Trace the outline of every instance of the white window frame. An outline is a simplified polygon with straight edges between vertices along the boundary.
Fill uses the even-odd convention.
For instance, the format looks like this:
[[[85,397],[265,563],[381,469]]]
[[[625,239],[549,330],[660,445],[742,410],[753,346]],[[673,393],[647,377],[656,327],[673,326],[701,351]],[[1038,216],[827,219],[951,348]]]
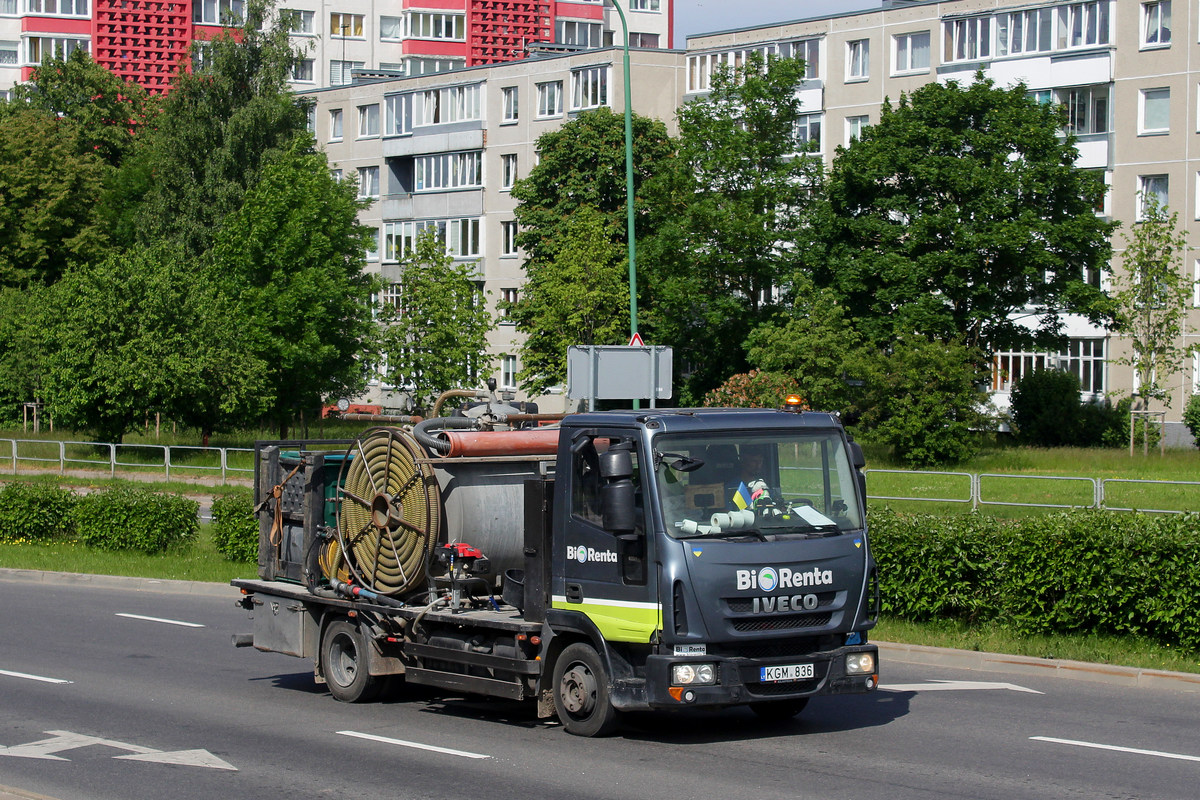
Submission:
[[[20,13],[18,0],[0,0],[0,16],[18,16]]]
[[[6,40],[0,42],[0,53],[12,54],[8,58],[0,57],[0,68],[9,67],[19,67],[21,62],[21,49],[19,41],[12,41]]]
[[[308,58],[298,58],[294,63],[291,78],[292,82],[301,83],[315,83],[315,63],[314,59]]]
[[[368,245],[365,250],[365,260],[369,262],[375,262],[379,261],[380,255],[380,230],[376,227],[371,227]]]
[[[929,31],[916,31],[893,36],[893,74],[916,74],[929,72],[931,65],[931,57],[932,37]],[[914,63],[913,55],[916,50],[913,45],[923,37],[924,41],[924,63]]]
[[[346,12],[331,11],[329,17],[329,38],[334,39],[365,39],[365,15]]]
[[[1157,135],[1169,133],[1170,127],[1170,87],[1154,87],[1139,90],[1138,101],[1138,135]],[[1166,101],[1166,120],[1164,127],[1148,127],[1147,122],[1147,112],[1151,99],[1157,102]],[[1155,97],[1151,98],[1152,93]]]
[[[380,174],[380,170],[379,166],[375,165],[358,168],[359,187],[357,196],[361,199],[377,199],[380,195],[380,188],[379,184]]]
[[[466,41],[466,14],[440,11],[425,11],[410,11],[405,14],[407,27],[406,38],[413,39],[444,41]]]
[[[1171,0],[1159,0],[1155,2],[1142,2],[1140,8],[1139,41],[1140,49],[1159,49],[1171,47]]]
[[[419,96],[414,104],[414,127],[427,126],[482,119],[483,95],[482,84],[475,83],[462,85],[429,89],[419,92]]]
[[[310,36],[315,35],[315,20],[316,12],[312,10],[285,8],[278,11],[288,26],[289,35],[296,36]]]
[[[371,104],[357,106],[359,119],[358,134],[358,139],[369,138],[377,138],[380,134],[380,110],[378,102]]]
[[[1055,39],[1054,24],[1055,16],[1053,7],[1044,7],[996,15],[996,53],[998,57],[1036,53],[1050,52],[1054,49]]]
[[[193,22],[198,24],[213,25],[221,25],[227,22],[238,23],[244,19],[245,11],[245,0],[196,0],[193,4]]]
[[[1158,196],[1160,200],[1160,207],[1165,209],[1169,207],[1169,174],[1146,174],[1138,176],[1136,203],[1136,221],[1144,220],[1146,198],[1151,194]]]
[[[640,12],[660,12],[660,0],[629,0],[629,10]]]
[[[414,119],[413,115],[414,93],[408,93],[397,95],[389,95],[385,97],[385,110],[384,129],[383,133],[385,136],[408,135],[412,133]]]
[[[330,60],[330,86],[336,86],[349,85],[353,81],[352,72],[355,69],[360,69],[365,66],[365,62],[361,61],[341,60]]]
[[[519,370],[518,365],[517,356],[509,354],[505,354],[501,356],[501,371],[500,388],[506,390],[517,390],[516,374]]]
[[[498,306],[499,314],[498,323],[504,325],[514,325],[515,323],[506,307],[509,304],[514,304],[518,302],[520,297],[520,292],[518,288],[512,287],[500,288],[500,294]]]
[[[461,152],[429,154],[414,157],[414,192],[441,191],[482,187],[482,151],[474,150]]]
[[[1200,308],[1200,259],[1197,259],[1194,263],[1193,281],[1192,288],[1193,292],[1192,297],[1192,303],[1193,307]],[[1196,357],[1200,357],[1199,352]]]
[[[869,80],[870,74],[870,39],[859,39],[847,42],[846,82],[860,82]]]
[[[796,137],[799,143],[805,144],[815,138],[817,143],[817,149],[803,151],[809,153],[823,153],[824,142],[823,137],[823,112],[800,114],[797,119]],[[815,129],[815,137],[813,134]]]
[[[605,46],[605,32],[600,22],[585,20],[569,20],[561,19],[556,22],[555,31],[555,40],[557,44],[577,45],[586,49],[593,49]],[[611,41],[607,44],[612,45]]]
[[[514,256],[518,255],[518,248],[516,243],[516,239],[518,231],[518,223],[514,220],[505,220],[501,222],[501,256]]]
[[[1111,19],[1109,0],[1089,0],[1089,2],[1077,2],[1056,6],[1057,13],[1056,28],[1057,32],[1056,49],[1065,50],[1095,47],[1108,44],[1111,39],[1110,33]]]
[[[609,101],[609,80],[611,68],[605,65],[575,70],[571,72],[571,111],[588,110],[607,106]]]
[[[946,19],[943,24],[943,33],[944,43],[943,62],[948,63],[988,60],[991,56],[991,16]]]
[[[518,86],[509,86],[501,88],[502,100],[502,124],[509,123],[516,123],[519,119],[519,103],[520,95]]]
[[[52,54],[57,57],[66,59],[75,50],[80,49],[90,53],[90,39],[86,38],[55,35],[30,35],[22,40],[25,45],[23,49],[26,55],[25,66],[39,66],[42,60],[48,55]],[[50,53],[46,52],[46,47],[50,47]]]
[[[40,16],[65,17],[90,17],[90,0],[25,0],[26,11],[30,14]],[[13,14],[17,13],[14,6]]]
[[[870,119],[869,115],[855,115],[845,117],[846,130],[845,143],[847,147],[854,141],[861,137],[862,130],[870,124]]]
[[[561,117],[564,111],[563,82],[561,80],[537,83],[538,102],[537,119],[548,119]]]
[[[510,191],[514,185],[518,176],[519,158],[517,153],[506,153],[501,155],[501,176],[500,187],[501,191]]]
[[[329,141],[342,141],[344,134],[344,113],[342,108],[329,109]]]
[[[402,41],[405,36],[405,22],[403,16],[389,15],[381,15],[379,23],[379,41]]]
[[[444,244],[447,254],[456,259],[473,259],[482,256],[482,226],[480,217],[395,221],[383,222],[383,260],[388,263],[402,260],[410,249],[414,247],[417,237],[427,228],[434,228],[440,241]]]

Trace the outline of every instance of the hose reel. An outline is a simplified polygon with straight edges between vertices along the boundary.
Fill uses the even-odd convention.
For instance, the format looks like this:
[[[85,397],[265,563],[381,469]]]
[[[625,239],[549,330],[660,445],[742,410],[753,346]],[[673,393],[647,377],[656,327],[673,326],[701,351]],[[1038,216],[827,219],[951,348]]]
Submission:
[[[408,433],[398,428],[378,427],[366,431],[349,449],[339,477],[337,525],[337,540],[322,554],[321,567],[326,578],[346,579],[348,573],[361,585],[380,594],[395,596],[421,588],[426,579],[426,564],[441,534],[440,492],[432,468],[417,461],[427,458],[427,454]]]

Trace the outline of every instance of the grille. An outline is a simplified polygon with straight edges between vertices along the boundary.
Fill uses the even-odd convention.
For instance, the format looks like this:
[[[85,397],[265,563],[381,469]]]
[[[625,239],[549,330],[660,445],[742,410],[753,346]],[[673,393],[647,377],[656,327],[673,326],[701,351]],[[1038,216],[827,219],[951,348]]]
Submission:
[[[737,632],[752,632],[828,626],[833,615],[828,613],[802,615],[776,615],[734,619],[730,620],[731,627]]]
[[[755,659],[797,656],[804,656],[821,649],[821,638],[813,638],[775,642],[770,642],[738,644],[731,647],[731,654],[742,657]]]
[[[734,613],[754,613],[753,602],[753,598],[741,597],[736,598],[727,598],[725,602],[729,610]],[[834,603],[837,593],[835,592],[816,593],[818,601],[818,608],[830,606]]]
[[[818,681],[813,681],[772,683],[746,683],[746,690],[755,696],[772,696],[811,691],[816,688]]]

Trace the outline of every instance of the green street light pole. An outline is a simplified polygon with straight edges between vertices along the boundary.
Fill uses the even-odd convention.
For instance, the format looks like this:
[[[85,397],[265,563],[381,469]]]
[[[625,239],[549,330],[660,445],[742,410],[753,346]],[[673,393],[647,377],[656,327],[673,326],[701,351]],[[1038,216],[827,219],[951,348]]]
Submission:
[[[628,26],[625,14],[616,0],[612,0],[612,4],[619,14],[623,28],[624,127],[626,179],[627,229],[630,298],[630,327],[631,341],[637,333],[636,247],[634,205],[634,176],[632,150],[632,107]]]

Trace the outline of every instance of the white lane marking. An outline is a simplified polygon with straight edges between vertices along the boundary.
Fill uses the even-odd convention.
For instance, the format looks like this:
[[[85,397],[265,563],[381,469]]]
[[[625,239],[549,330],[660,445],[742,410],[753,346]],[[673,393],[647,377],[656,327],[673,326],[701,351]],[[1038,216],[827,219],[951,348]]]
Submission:
[[[492,756],[481,754],[441,747],[420,743],[379,736],[354,731],[344,730],[337,734],[384,743],[469,758],[476,759],[486,759]]]
[[[879,689],[886,691],[915,691],[976,690],[993,690],[997,689],[1036,694],[1043,694],[1042,692],[1013,684],[988,682],[936,680],[930,683],[908,684],[892,684],[880,685]]]
[[[139,754],[114,757],[115,759],[209,768],[233,771],[237,771],[236,767],[203,749],[193,749],[180,751]]]
[[[1200,756],[1196,756],[1158,751],[1096,743],[1050,737],[1034,736],[1030,740],[1096,749],[1119,752],[1195,762],[1200,762]]]
[[[37,681],[55,684],[71,684],[72,681],[17,672],[5,670],[0,670],[0,675]]]
[[[205,627],[203,624],[146,616],[127,613],[115,613],[116,616],[132,619],[155,622],[174,625],[195,628],[201,628]]]
[[[12,747],[0,747],[0,756],[46,760],[71,761],[56,753],[98,745],[129,751],[131,755],[115,756],[112,758],[177,765],[192,766],[237,771],[237,768],[205,750],[198,749],[168,752],[109,739],[66,731],[45,731],[51,738]]]

